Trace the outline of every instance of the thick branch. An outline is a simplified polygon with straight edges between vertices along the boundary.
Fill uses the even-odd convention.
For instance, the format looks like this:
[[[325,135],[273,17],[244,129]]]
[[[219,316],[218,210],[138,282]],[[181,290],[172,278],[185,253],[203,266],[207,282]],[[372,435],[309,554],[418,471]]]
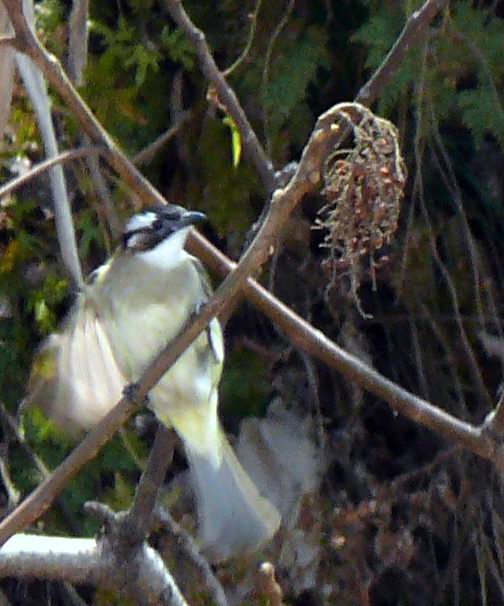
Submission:
[[[460,444],[470,451],[492,462],[504,470],[504,458],[495,442],[487,438],[482,428],[463,422],[389,380],[354,356],[346,352],[290,309],[254,280],[249,278],[244,289],[247,298],[270,318],[286,335],[288,339],[300,349],[339,371],[344,377],[386,401],[396,411],[444,436],[449,442]],[[206,251],[206,257],[213,260],[208,264],[212,270],[224,275],[233,270],[236,265],[209,243],[199,233],[192,233],[192,242],[197,255]]]
[[[0,550],[0,578],[10,576],[18,578],[38,578],[62,580],[77,584],[90,583],[96,586],[108,587],[135,599],[137,603],[153,605],[188,606],[174,580],[169,573],[158,553],[153,549],[144,545],[128,560],[118,562],[107,538],[101,540],[52,537],[19,534],[9,540]]]

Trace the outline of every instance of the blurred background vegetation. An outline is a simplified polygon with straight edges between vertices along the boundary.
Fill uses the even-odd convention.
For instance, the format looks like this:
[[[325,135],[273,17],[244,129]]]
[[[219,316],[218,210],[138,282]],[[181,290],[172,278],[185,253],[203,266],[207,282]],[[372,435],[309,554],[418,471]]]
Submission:
[[[504,208],[504,3],[497,0],[455,0],[435,21],[422,45],[412,50],[374,109],[397,125],[409,178],[396,240],[384,251],[375,279],[363,265],[358,294],[365,318],[351,295],[350,277],[342,274],[330,289],[324,265],[323,233],[310,229],[324,200],[316,196],[306,199],[291,221],[263,282],[280,298],[328,336],[396,382],[463,419],[478,424],[491,409],[500,393],[504,362],[503,310]],[[504,503],[501,479],[491,467],[403,417],[289,344],[268,320],[244,302],[226,325],[227,361],[221,388],[221,411],[226,427],[237,434],[242,418],[264,415],[273,399],[308,425],[316,452],[318,482],[299,504],[296,516],[270,554],[288,603],[303,605],[462,605],[502,603],[504,596]],[[265,192],[255,171],[243,158],[234,166],[232,127],[222,112],[207,102],[207,88],[191,45],[169,19],[161,3],[154,0],[91,1],[89,60],[81,93],[99,120],[132,158],[179,121],[178,133],[141,168],[168,199],[208,213],[211,223],[206,235],[232,258],[239,258],[247,230],[263,209]],[[334,103],[351,100],[392,46],[408,17],[422,4],[417,0],[220,0],[185,0],[186,11],[205,32],[221,70],[231,66],[250,42],[247,54],[228,77],[277,170],[298,157],[318,115]],[[71,285],[60,264],[48,179],[42,176],[0,203],[0,398],[9,414],[15,416],[23,396],[33,351],[42,338],[55,329],[72,299]],[[92,534],[98,525],[82,514],[82,502],[97,498],[118,509],[128,507],[152,438],[152,424],[145,418],[132,424],[76,479],[38,529],[55,534]],[[86,273],[101,263],[117,245],[84,160],[65,166],[72,201],[81,261]],[[45,157],[34,115],[21,83],[16,80],[11,118],[0,149],[0,177],[4,183]],[[40,482],[41,476],[19,441],[4,425],[1,444],[2,508],[5,513]],[[24,438],[50,469],[73,447],[71,439],[34,411],[23,422]],[[38,31],[45,45],[66,63],[70,1],[44,0],[36,4]],[[57,583],[27,584],[8,580],[1,585],[12,604],[66,603]],[[55,94],[53,110],[62,149],[79,145],[80,129],[74,117]],[[124,186],[103,166],[117,216],[123,220],[139,207]],[[231,585],[247,584],[247,573],[237,565],[221,575]],[[177,484],[172,482],[165,498],[177,506]],[[111,598],[87,591],[84,598],[105,604]],[[209,603],[194,590],[187,595],[194,605]],[[181,455],[170,472],[174,478],[184,465]]]

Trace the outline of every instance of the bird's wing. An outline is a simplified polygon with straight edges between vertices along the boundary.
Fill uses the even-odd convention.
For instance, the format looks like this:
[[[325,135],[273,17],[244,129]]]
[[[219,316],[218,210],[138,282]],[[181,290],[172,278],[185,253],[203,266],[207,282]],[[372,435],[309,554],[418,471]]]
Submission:
[[[119,368],[112,349],[105,325],[96,308],[92,303],[81,296],[69,318],[62,333],[51,335],[43,344],[35,358],[28,386],[28,394],[25,404],[29,406],[39,406],[45,410],[49,416],[66,429],[89,429],[101,420],[120,398],[127,381]]]
[[[216,317],[208,324],[206,332],[209,344],[215,360],[215,363],[222,366],[224,359],[224,342],[222,334],[222,329],[220,323]],[[205,297],[205,301],[209,299],[214,292],[210,283],[208,275],[205,268],[199,259],[192,257],[192,261],[199,276]],[[220,371],[217,381],[217,383],[220,379]]]

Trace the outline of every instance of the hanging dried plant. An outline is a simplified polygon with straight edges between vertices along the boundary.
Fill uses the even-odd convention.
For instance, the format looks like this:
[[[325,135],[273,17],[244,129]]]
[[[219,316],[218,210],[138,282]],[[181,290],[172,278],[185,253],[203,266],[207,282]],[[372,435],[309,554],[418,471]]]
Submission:
[[[385,260],[382,249],[385,244],[389,244],[397,228],[401,201],[406,180],[406,172],[399,146],[397,129],[388,121],[374,115],[368,108],[356,103],[342,104],[338,114],[339,122],[336,126],[348,135],[344,138],[352,143],[349,148],[336,150],[327,160],[324,167],[324,186],[322,193],[328,202],[320,209],[316,227],[328,230],[322,246],[329,250],[329,257],[323,264],[331,270],[331,287],[341,275],[349,275],[351,280],[351,292],[361,313],[365,316],[357,295],[364,256],[368,259],[372,277],[375,285],[375,272]]]

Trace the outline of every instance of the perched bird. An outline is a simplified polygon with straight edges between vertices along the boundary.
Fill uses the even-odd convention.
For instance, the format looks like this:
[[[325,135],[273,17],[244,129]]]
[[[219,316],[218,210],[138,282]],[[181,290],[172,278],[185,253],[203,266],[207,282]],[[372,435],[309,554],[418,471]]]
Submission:
[[[205,271],[199,261],[184,250],[190,227],[206,218],[202,213],[189,211],[175,204],[153,208],[132,217],[126,227],[121,245],[111,259],[91,274],[59,332],[50,336],[42,345],[34,360],[25,405],[41,407],[64,428],[88,429],[98,423],[120,398],[125,386],[138,380],[143,370],[208,298],[212,292]],[[273,536],[280,523],[280,516],[275,507],[261,495],[238,461],[221,427],[218,417],[218,389],[224,358],[223,337],[219,321],[215,318],[149,393],[149,405],[161,422],[177,431],[183,442],[197,499],[200,535],[207,554],[216,561],[254,550]]]

